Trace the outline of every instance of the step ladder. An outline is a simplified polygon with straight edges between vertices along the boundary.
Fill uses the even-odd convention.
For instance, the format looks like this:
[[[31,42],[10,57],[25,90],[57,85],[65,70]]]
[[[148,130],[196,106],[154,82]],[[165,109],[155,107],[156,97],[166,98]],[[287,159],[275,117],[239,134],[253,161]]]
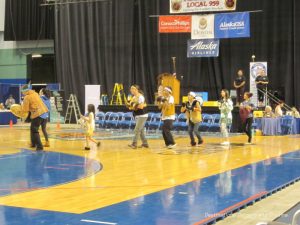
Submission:
[[[65,117],[65,123],[71,123],[71,121],[73,113],[74,113],[76,121],[77,125],[78,124],[81,114],[78,102],[78,100],[75,94],[70,94],[69,100],[67,100],[68,102],[68,104]]]
[[[110,103],[110,105],[121,105],[126,104],[127,101],[126,96],[124,92],[123,84],[117,83],[115,83],[113,92],[112,97]]]

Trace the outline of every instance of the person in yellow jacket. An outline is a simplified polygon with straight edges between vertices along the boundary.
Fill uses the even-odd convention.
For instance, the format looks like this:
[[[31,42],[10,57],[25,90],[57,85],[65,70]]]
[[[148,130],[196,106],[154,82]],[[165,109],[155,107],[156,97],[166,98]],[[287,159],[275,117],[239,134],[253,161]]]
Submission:
[[[172,95],[172,91],[171,87],[164,87],[163,91],[163,95],[162,97],[158,99],[158,106],[161,110],[162,114],[162,119],[163,123],[162,128],[162,132],[166,147],[171,149],[175,147],[176,145],[172,134],[171,131],[173,127],[173,123],[175,119],[175,103],[174,98]]]
[[[23,102],[21,106],[21,110],[24,112],[30,112],[31,124],[30,129],[31,147],[35,147],[37,151],[42,150],[43,150],[43,145],[42,145],[39,133],[39,127],[40,127],[43,120],[43,117],[47,115],[48,110],[47,108],[40,97],[38,93],[33,90],[31,90],[31,85],[27,84],[21,87],[21,91],[24,96],[24,98]]]
[[[188,130],[191,142],[191,146],[198,146],[202,144],[203,140],[200,134],[199,129],[200,124],[202,121],[201,108],[200,103],[196,98],[196,94],[193,92],[189,92],[188,96],[188,100],[186,103],[182,103],[181,112],[186,113],[187,118],[188,122]],[[198,143],[197,144],[194,137],[194,133],[198,139]]]

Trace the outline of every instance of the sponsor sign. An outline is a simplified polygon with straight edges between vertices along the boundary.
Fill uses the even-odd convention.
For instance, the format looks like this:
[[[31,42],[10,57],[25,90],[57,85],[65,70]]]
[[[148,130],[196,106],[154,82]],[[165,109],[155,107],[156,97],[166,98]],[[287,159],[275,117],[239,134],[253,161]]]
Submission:
[[[258,100],[257,89],[255,81],[259,71],[264,69],[267,75],[267,62],[251,62],[250,65],[250,92],[253,93],[252,99],[252,103],[257,106]],[[266,101],[266,98],[265,99]]]
[[[246,37],[250,37],[250,22],[249,13],[247,12],[245,13],[236,13],[220,14],[216,14],[215,17],[215,26],[214,24],[215,32],[215,37],[218,38],[235,38]]]
[[[170,13],[180,13],[201,12],[222,11],[232,11],[236,9],[236,4],[237,0],[170,0]]]
[[[159,33],[190,33],[191,31],[191,16],[160,16],[159,19]]]
[[[215,37],[214,30],[214,19],[215,15],[196,15],[192,16],[192,24],[191,39],[208,39],[213,38]]]
[[[187,45],[188,49],[187,52],[187,56],[188,58],[195,57],[218,57],[219,55],[219,40],[213,39],[205,39],[203,40],[188,40],[188,44]]]

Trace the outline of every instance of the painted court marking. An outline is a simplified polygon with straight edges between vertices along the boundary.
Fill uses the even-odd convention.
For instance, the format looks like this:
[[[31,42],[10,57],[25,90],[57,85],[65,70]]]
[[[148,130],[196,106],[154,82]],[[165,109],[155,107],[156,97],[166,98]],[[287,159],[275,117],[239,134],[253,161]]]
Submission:
[[[81,222],[93,223],[100,224],[115,225],[117,225],[117,223],[108,222],[98,221],[88,220],[82,219]]]

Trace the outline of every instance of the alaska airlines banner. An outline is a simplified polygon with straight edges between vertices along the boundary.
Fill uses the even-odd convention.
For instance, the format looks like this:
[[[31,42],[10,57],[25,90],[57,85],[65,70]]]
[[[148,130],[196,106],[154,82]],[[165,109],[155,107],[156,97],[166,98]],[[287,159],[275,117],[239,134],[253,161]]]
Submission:
[[[218,57],[219,55],[219,40],[213,39],[204,39],[202,40],[188,40],[188,44],[187,45],[188,49],[187,52],[187,56],[188,58],[197,57]]]
[[[191,39],[212,39],[215,37],[214,30],[214,21],[215,15],[211,14],[212,15],[198,15],[192,16],[192,24]]]
[[[220,11],[226,11],[235,10],[236,8],[236,4],[237,0],[170,0],[170,13],[182,13],[199,12]]]
[[[159,16],[159,32],[162,33],[190,33],[191,31],[191,16]]]
[[[218,38],[235,38],[246,37],[250,37],[250,22],[249,13],[247,12],[245,13],[236,13],[220,14],[216,14],[215,17],[215,21],[214,25],[215,31],[215,37]]]

